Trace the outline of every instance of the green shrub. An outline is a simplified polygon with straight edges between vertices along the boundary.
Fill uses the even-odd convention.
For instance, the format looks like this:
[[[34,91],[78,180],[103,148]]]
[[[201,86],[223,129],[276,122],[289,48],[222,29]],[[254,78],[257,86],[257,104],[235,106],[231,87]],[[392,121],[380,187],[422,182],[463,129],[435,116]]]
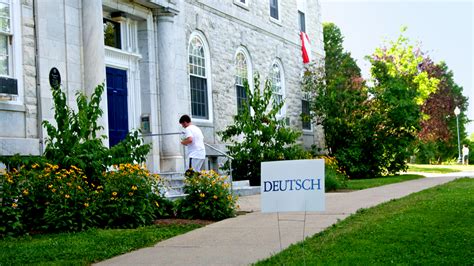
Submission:
[[[235,210],[237,197],[232,195],[229,189],[229,184],[225,183],[226,177],[221,177],[216,172],[212,171],[203,171],[199,172],[189,171],[186,173],[186,177],[184,191],[187,195],[185,198],[178,200],[176,207],[178,216],[189,219],[221,220],[227,218],[235,216]]]
[[[18,235],[33,232],[79,231],[92,227],[113,227],[130,228],[150,224],[158,217],[167,215],[170,203],[161,195],[163,184],[158,175],[150,174],[148,170],[138,165],[126,164],[119,165],[111,171],[102,173],[100,180],[101,185],[94,185],[82,170],[74,166],[68,169],[60,169],[58,165],[52,165],[47,163],[43,169],[37,163],[29,167],[22,166],[19,170],[14,169],[0,176],[2,187],[2,200],[0,210],[2,218],[0,226],[0,235]]]
[[[133,163],[141,163],[146,160],[146,156],[150,150],[150,146],[146,144],[138,137],[138,132],[134,131],[129,133],[126,138],[116,145],[110,148],[106,147],[103,142],[107,137],[99,134],[103,127],[99,125],[97,120],[102,116],[103,112],[100,106],[101,99],[104,89],[104,85],[102,84],[97,86],[92,94],[89,98],[79,91],[76,95],[77,112],[67,104],[65,93],[59,87],[51,89],[53,96],[56,126],[52,123],[48,121],[43,121],[43,125],[47,131],[46,146],[44,154],[45,158],[51,162],[60,166],[60,168],[68,168],[73,165],[82,169],[88,178],[96,183],[100,176],[106,169],[114,164]]]
[[[333,191],[338,189],[342,189],[347,187],[347,177],[343,171],[341,171],[338,165],[337,160],[333,157],[325,156],[321,158],[325,160],[325,190],[328,191]]]
[[[122,164],[117,166],[111,171],[104,173],[101,185],[97,187],[100,195],[101,210],[100,219],[101,227],[110,227],[131,228],[152,223],[157,217],[157,215],[161,216],[165,214],[156,211],[160,208],[160,202],[165,201],[164,196],[160,194],[160,190],[163,186],[163,182],[157,174],[150,174],[149,171],[138,165],[126,164]]]
[[[289,160],[309,158],[309,152],[306,152],[296,143],[301,133],[289,127],[285,124],[285,120],[277,117],[279,110],[283,107],[284,101],[278,102],[273,99],[273,93],[271,81],[267,80],[264,85],[263,92],[261,92],[259,76],[257,74],[254,79],[254,88],[253,92],[249,90],[248,83],[244,85],[248,98],[244,104],[244,106],[234,118],[234,123],[230,125],[223,131],[218,133],[224,142],[230,142],[228,149],[228,154],[233,157],[232,165],[226,164],[226,169],[232,168],[233,180],[249,180],[252,186],[258,186],[261,182],[260,171],[261,173],[261,162],[266,161]],[[238,139],[243,136],[243,140]]]

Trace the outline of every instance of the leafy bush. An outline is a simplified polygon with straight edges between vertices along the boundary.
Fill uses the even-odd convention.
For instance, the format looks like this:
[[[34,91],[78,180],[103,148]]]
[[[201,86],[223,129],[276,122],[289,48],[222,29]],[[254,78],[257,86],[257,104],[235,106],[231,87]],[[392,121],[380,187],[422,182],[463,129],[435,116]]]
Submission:
[[[0,228],[0,235],[15,235],[39,231],[78,231],[93,227],[135,227],[149,224],[158,217],[166,215],[164,207],[169,205],[166,199],[159,192],[163,185],[158,175],[151,174],[141,166],[129,164],[117,166],[113,171],[105,172],[100,176],[100,186],[92,183],[82,170],[74,166],[67,169],[61,168],[57,165],[47,163],[43,169],[38,164],[34,164],[30,167],[23,166],[19,169],[14,169],[1,175],[2,197],[0,212],[2,218]]]
[[[184,191],[187,195],[185,198],[179,200],[176,206],[178,216],[185,218],[192,219],[220,220],[235,216],[235,210],[237,197],[232,195],[229,189],[229,184],[225,183],[226,177],[221,177],[216,172],[212,171],[203,171],[199,172],[189,171],[186,173],[186,177]]]
[[[321,158],[325,160],[325,190],[328,191],[333,191],[339,189],[346,188],[347,186],[347,178],[346,174],[342,171],[341,171],[339,166],[338,165],[336,158],[327,156],[325,156]]]
[[[106,169],[113,164],[128,163],[140,163],[144,162],[150,149],[149,145],[143,143],[136,131],[129,133],[123,141],[109,149],[102,143],[106,136],[99,134],[103,127],[99,125],[97,120],[102,116],[103,111],[100,107],[101,97],[104,90],[104,85],[102,84],[97,86],[89,99],[81,92],[76,93],[77,112],[68,105],[65,94],[59,87],[52,89],[54,104],[56,127],[48,121],[44,121],[43,124],[48,134],[44,156],[51,162],[60,166],[60,168],[68,168],[73,165],[83,169],[86,176],[90,178],[95,182]]]
[[[284,119],[278,119],[277,115],[284,103],[283,101],[279,102],[272,100],[273,91],[270,81],[266,81],[262,93],[260,89],[259,75],[254,78],[254,91],[250,92],[247,81],[244,85],[248,98],[244,106],[234,118],[234,124],[230,125],[223,131],[218,133],[224,142],[230,142],[228,149],[228,154],[234,158],[231,166],[227,163],[226,168],[232,167],[233,180],[249,180],[251,185],[260,185],[260,164],[264,161],[287,160],[309,158],[309,153],[304,151],[301,146],[295,144],[301,134],[285,125]],[[243,140],[238,139],[243,135]]]

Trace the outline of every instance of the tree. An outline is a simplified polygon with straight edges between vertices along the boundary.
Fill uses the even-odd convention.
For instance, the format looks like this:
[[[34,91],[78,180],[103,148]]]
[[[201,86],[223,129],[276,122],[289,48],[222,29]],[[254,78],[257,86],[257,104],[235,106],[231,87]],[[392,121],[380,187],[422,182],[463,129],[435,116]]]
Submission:
[[[439,81],[433,77],[429,77],[427,72],[418,68],[423,59],[421,51],[410,44],[408,39],[402,35],[395,41],[390,42],[388,46],[377,49],[369,59],[372,65],[371,69],[373,86],[367,88],[360,75],[360,71],[355,62],[342,47],[343,38],[339,29],[333,24],[323,24],[326,58],[324,68],[313,66],[309,68],[305,76],[304,83],[305,88],[312,93],[312,107],[317,119],[324,127],[328,152],[337,159],[341,168],[347,173],[350,178],[368,178],[400,171],[406,167],[406,159],[411,153],[411,148],[419,130],[422,113],[419,108],[436,88]]]
[[[329,155],[336,157],[340,166],[350,177],[365,175],[371,171],[377,163],[370,163],[365,160],[364,149],[370,140],[373,123],[370,115],[370,108],[366,86],[356,62],[348,52],[344,52],[343,43],[343,37],[339,28],[334,23],[325,23],[323,26],[324,44],[326,57],[324,66],[316,65],[310,66],[305,73],[303,84],[305,90],[311,94],[311,104],[312,110],[317,119],[317,123],[323,125]]]
[[[248,98],[242,109],[234,118],[234,124],[230,125],[224,130],[218,133],[224,142],[230,142],[228,149],[228,154],[234,158],[231,163],[232,165],[227,164],[227,169],[232,168],[233,180],[249,180],[251,185],[260,185],[260,176],[261,162],[266,161],[299,159],[307,156],[300,146],[295,144],[300,135],[300,133],[286,126],[284,120],[277,118],[278,111],[282,108],[284,102],[273,101],[271,84],[269,80],[265,81],[263,92],[260,91],[260,83],[258,74],[254,79],[254,91],[250,92],[247,81],[244,85]]]
[[[383,157],[384,169],[386,173],[395,173],[406,168],[406,160],[409,156],[420,127],[423,115],[419,108],[437,88],[439,82],[437,78],[429,76],[427,72],[420,68],[423,61],[423,54],[419,48],[414,46],[402,33],[407,29],[403,27],[401,36],[395,41],[391,41],[388,47],[377,48],[374,53],[369,59],[372,65],[371,72],[374,84],[369,90],[372,96],[372,104],[382,117],[381,121],[374,132],[382,143],[380,147]]]
[[[426,71],[430,77],[434,77],[440,80],[436,92],[432,93],[421,107],[421,111],[427,116],[421,122],[421,129],[418,135],[418,145],[416,154],[417,162],[422,163],[430,163],[434,162],[439,163],[448,159],[457,158],[458,154],[457,139],[457,131],[456,118],[454,114],[454,110],[457,105],[461,109],[461,114],[459,115],[461,140],[466,137],[465,128],[464,124],[468,122],[465,113],[467,109],[467,98],[461,94],[463,89],[454,82],[452,73],[444,62],[436,64],[429,58],[425,58],[420,68]]]

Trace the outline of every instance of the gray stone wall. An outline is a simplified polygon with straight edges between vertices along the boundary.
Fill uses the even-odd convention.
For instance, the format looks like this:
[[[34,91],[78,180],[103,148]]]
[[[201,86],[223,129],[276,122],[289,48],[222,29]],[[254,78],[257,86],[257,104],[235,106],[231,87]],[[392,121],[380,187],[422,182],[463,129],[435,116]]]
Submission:
[[[249,6],[244,8],[235,4],[233,0],[222,1],[212,0],[203,0],[197,1],[187,0],[180,16],[184,16],[186,35],[188,40],[192,32],[199,31],[204,35],[209,46],[211,62],[211,83],[214,120],[212,124],[204,123],[198,123],[203,129],[207,141],[217,143],[221,142],[215,133],[222,130],[229,124],[233,122],[233,116],[237,113],[236,94],[234,83],[235,63],[235,55],[238,48],[243,47],[247,49],[250,55],[250,61],[253,67],[253,73],[259,73],[262,80],[267,79],[272,64],[276,59],[282,63],[285,82],[286,106],[286,116],[290,118],[290,123],[293,128],[301,129],[302,125],[300,117],[301,111],[301,92],[300,79],[303,67],[299,34],[298,11],[296,1],[280,1],[280,21],[276,22],[270,18],[268,1],[249,1]],[[320,19],[320,7],[317,0],[308,0],[306,14],[306,28],[312,42],[314,60],[322,60],[323,56],[322,41],[322,31]],[[303,143],[310,143],[312,139],[317,142],[319,133],[314,134],[310,132],[305,135],[308,140]],[[190,103],[189,84],[183,84],[187,100],[186,105]]]

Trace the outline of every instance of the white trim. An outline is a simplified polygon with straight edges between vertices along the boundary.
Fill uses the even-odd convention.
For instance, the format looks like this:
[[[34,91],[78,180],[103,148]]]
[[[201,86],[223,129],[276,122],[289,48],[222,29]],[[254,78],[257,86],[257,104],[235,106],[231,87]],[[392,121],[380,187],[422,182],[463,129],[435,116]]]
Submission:
[[[273,0],[269,0],[268,5],[269,11],[268,15],[269,14],[270,21],[275,23],[281,26],[281,20],[282,22],[281,13],[281,3],[280,5],[281,0],[277,0],[278,4],[277,8],[278,12],[278,19],[274,18],[271,16],[270,1],[272,1]]]
[[[205,77],[207,81],[207,89],[208,111],[208,119],[196,118],[192,117],[192,110],[191,95],[189,95],[190,113],[191,118],[196,122],[205,124],[209,123],[213,124],[213,107],[212,90],[211,69],[210,54],[209,45],[206,37],[200,31],[195,31],[190,34],[188,41],[186,58],[188,58],[186,62],[186,66],[188,78],[188,93],[190,93],[190,82],[189,75],[190,77],[189,69],[188,65],[189,65],[189,48],[192,40],[196,37],[200,39],[203,45],[205,60],[205,73],[206,73]]]
[[[127,96],[128,118],[129,131],[140,127],[141,103],[140,71],[139,66],[139,59],[141,59],[141,55],[127,52],[116,48],[105,46],[105,65],[108,67],[125,70],[127,71]]]
[[[21,8],[20,1],[10,1],[11,12],[10,16],[11,34],[13,42],[8,48],[9,50],[9,75],[6,77],[15,78],[17,81],[18,91],[18,95],[11,100],[1,101],[2,103],[13,104],[19,105],[24,103],[23,73],[23,64],[22,37],[21,12]]]
[[[245,0],[245,3],[243,3],[239,0],[234,0],[233,3],[238,6],[244,9],[249,10],[249,1],[251,0]]]

